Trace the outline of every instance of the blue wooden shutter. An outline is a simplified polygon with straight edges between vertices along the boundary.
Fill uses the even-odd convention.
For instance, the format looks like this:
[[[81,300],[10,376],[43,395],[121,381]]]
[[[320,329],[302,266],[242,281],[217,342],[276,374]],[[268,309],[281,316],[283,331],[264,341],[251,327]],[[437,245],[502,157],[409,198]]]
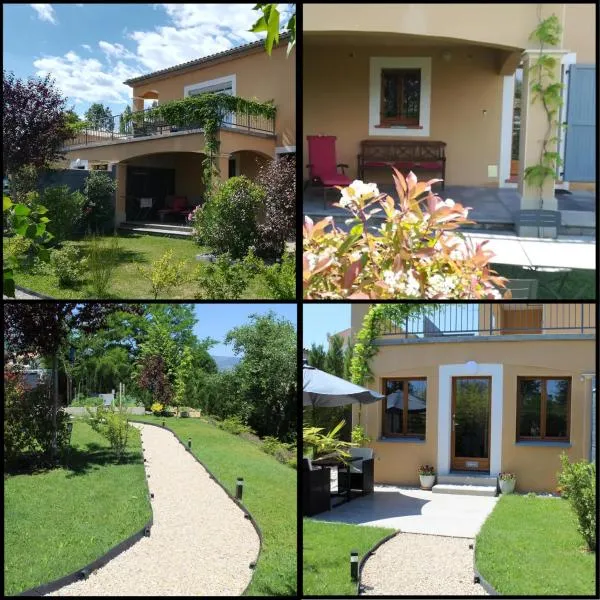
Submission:
[[[563,177],[564,181],[583,182],[596,182],[596,138],[595,134],[596,100],[595,65],[574,65],[569,67],[569,82],[567,112],[567,122],[565,142],[565,152]]]

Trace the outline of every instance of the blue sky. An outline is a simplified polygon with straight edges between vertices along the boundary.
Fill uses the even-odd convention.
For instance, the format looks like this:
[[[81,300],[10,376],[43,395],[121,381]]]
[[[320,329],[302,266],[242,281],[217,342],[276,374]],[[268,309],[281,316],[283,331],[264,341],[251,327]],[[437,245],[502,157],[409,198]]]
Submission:
[[[131,103],[131,87],[122,84],[124,80],[252,42],[264,36],[247,31],[262,13],[251,10],[255,3],[245,4],[3,4],[3,69],[14,71],[17,77],[42,76],[49,72],[56,80],[57,86],[81,116],[93,101],[110,106],[113,115],[120,114],[126,105]],[[280,4],[282,29],[286,24],[294,5]]]
[[[295,304],[270,304],[266,303],[256,304],[196,304],[195,311],[198,322],[194,328],[194,332],[199,339],[210,337],[221,342],[229,331],[237,326],[250,323],[250,314],[266,314],[271,310],[279,317],[291,321],[296,328],[297,324],[297,308]],[[210,350],[211,354],[217,356],[235,356],[231,346],[220,343]]]
[[[327,335],[337,333],[350,327],[351,318],[350,309],[351,305],[343,303],[327,304],[319,304],[312,303],[303,305],[303,348],[309,348],[313,343],[327,347]]]

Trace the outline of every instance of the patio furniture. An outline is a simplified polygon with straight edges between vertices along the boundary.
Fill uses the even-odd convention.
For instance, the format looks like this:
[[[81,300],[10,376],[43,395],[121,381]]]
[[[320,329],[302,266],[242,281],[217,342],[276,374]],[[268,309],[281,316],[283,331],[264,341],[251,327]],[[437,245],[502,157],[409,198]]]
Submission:
[[[328,469],[321,467],[313,467],[311,459],[304,457],[303,462],[302,487],[302,501],[303,515],[307,516],[311,516],[331,509],[330,482],[330,474]]]
[[[309,161],[307,165],[309,172],[309,179],[304,186],[304,190],[309,185],[323,187],[324,207],[326,203],[326,190],[336,186],[347,186],[351,183],[351,179],[345,175],[344,170],[349,165],[342,163],[336,163],[336,151],[335,144],[337,139],[335,136],[321,135],[307,135]],[[342,169],[342,174],[338,173],[338,169]]]
[[[185,218],[194,210],[188,204],[187,198],[182,196],[166,196],[165,201],[166,207],[157,211],[161,222],[164,222],[166,215],[171,214],[182,216]]]
[[[535,279],[509,279],[506,284],[506,288],[512,292],[512,299],[536,299],[537,295],[538,281]]]
[[[544,237],[557,238],[559,229],[561,225],[561,212],[559,211],[536,209],[527,209],[525,210],[520,210],[517,215],[516,229],[518,236],[522,227],[553,228],[553,235]]]
[[[357,157],[358,161],[358,178],[365,181],[365,169],[374,168],[394,167],[402,172],[407,170],[441,171],[442,190],[445,186],[445,170],[446,162],[445,151],[446,143],[439,141],[401,140],[363,140],[360,144],[360,152]]]
[[[137,199],[139,208],[136,215],[135,220],[142,220],[147,218],[152,209],[154,201],[153,197],[141,197]]]
[[[350,448],[350,452],[352,460],[348,465],[347,472],[340,471],[338,475],[338,484],[349,490],[356,489],[361,490],[363,495],[373,493],[374,489],[374,465],[373,450],[370,448]]]

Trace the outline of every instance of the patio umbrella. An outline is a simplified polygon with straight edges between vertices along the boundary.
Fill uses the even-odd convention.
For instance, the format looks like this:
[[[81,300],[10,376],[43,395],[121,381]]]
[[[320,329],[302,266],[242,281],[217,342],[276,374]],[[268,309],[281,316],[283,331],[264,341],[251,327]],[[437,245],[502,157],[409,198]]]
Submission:
[[[368,404],[380,400],[385,396],[357,385],[308,365],[304,363],[303,368],[303,405],[317,407],[334,407],[357,403],[362,404]]]

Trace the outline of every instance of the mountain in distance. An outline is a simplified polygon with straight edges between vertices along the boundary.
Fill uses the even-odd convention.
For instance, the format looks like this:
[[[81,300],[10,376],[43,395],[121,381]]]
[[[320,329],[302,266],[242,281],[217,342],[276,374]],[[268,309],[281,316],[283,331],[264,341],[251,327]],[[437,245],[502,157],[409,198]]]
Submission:
[[[233,369],[240,361],[241,359],[240,357],[230,356],[217,356],[211,355],[215,362],[219,371],[224,371]]]

